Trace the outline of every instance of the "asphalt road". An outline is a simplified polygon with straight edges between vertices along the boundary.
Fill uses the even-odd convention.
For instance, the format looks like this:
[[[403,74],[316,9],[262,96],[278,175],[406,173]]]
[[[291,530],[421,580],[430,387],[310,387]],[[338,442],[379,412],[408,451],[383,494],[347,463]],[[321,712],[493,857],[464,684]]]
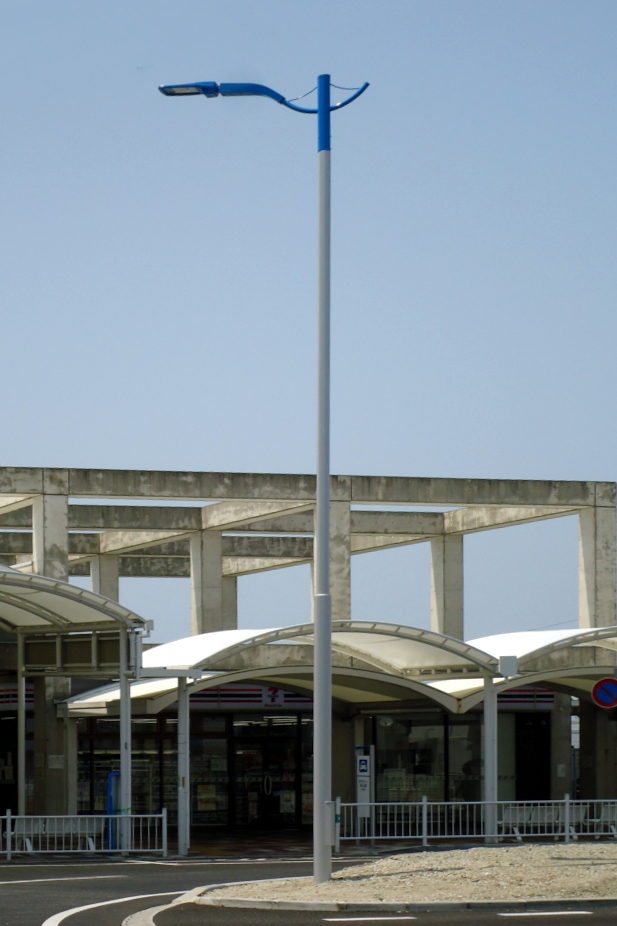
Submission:
[[[115,860],[107,862],[79,863],[36,862],[0,864],[0,926],[42,926],[47,919],[69,909],[119,898],[161,894],[168,891],[168,896],[148,896],[141,899],[87,910],[57,921],[65,926],[119,926],[129,913],[171,901],[176,895],[205,884],[311,874],[311,862],[293,861],[240,862],[182,861],[147,862]]]
[[[436,912],[411,914],[323,912],[307,913],[300,911],[266,911],[212,908],[190,904],[177,906],[173,911],[163,911],[155,917],[156,926],[291,926],[331,926],[338,923],[342,926],[395,926],[399,923],[403,926],[515,926],[538,926],[549,923],[561,926],[617,926],[617,911],[595,910],[590,915],[553,912],[549,915],[519,914],[514,916],[499,914],[494,911]]]
[[[308,875],[313,867],[309,861],[286,860],[282,861],[159,861],[113,860],[105,862],[31,862],[0,865],[0,926],[114,926],[119,926],[130,913],[168,903],[176,896],[197,886],[224,882]],[[582,908],[591,912],[530,913],[506,914],[495,911],[432,912],[402,915],[340,912],[266,911],[227,909],[193,905],[182,905],[156,915],[156,926],[290,926],[313,926],[338,923],[379,924],[398,923],[413,926],[531,926],[547,921],[566,926],[617,926],[617,909]],[[69,913],[72,908],[89,906],[81,912]],[[349,860],[336,866],[351,864]]]

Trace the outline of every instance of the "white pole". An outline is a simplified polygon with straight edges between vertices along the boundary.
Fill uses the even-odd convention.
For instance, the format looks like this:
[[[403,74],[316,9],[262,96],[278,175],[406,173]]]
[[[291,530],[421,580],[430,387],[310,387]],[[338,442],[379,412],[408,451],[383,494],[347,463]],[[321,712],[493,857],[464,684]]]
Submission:
[[[492,677],[485,677],[484,682],[484,799],[486,803],[486,827],[485,831],[486,843],[496,843],[497,831],[498,761],[497,742],[497,691],[494,685]]]
[[[128,658],[128,631],[122,627],[119,632],[120,664],[120,802],[119,814],[124,815],[131,815],[131,760],[132,756],[131,731],[131,701]],[[121,820],[121,838],[120,842],[122,850],[130,851],[130,820]]]
[[[18,797],[18,815],[23,817],[26,813],[26,707],[24,665],[24,638],[22,634],[18,634],[17,643],[17,775]]]
[[[190,762],[189,749],[190,697],[186,677],[178,678],[177,725],[178,781],[178,792],[177,796],[178,806],[178,854],[182,856],[188,855],[190,840]]]
[[[331,800],[331,722],[332,700],[331,659],[331,610],[329,548],[330,494],[330,204],[331,197],[330,128],[330,75],[321,75],[318,79],[318,392],[317,427],[317,465],[314,562],[315,566],[314,599],[314,777],[313,802],[314,882],[321,883],[330,880],[332,868],[332,847],[327,844],[326,802]]]

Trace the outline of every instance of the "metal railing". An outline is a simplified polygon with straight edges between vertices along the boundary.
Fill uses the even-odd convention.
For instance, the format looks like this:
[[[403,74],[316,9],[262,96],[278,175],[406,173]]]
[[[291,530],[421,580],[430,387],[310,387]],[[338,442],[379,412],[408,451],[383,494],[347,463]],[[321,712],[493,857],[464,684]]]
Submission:
[[[389,802],[369,804],[343,803],[337,798],[335,814],[335,847],[338,852],[342,841],[359,840],[400,840],[417,841],[426,846],[431,840],[481,839],[491,842],[513,839],[520,841],[526,838],[561,838],[566,842],[583,837],[606,837],[617,838],[617,800],[571,800],[567,794],[562,801],[525,802],[521,801],[479,802],[430,802],[424,797],[421,802]]]
[[[160,853],[163,857],[167,857],[167,812],[164,808],[161,814],[92,815],[16,816],[8,809],[5,815],[0,817],[0,855],[4,854],[9,861],[13,854],[54,853],[114,853],[127,854]]]

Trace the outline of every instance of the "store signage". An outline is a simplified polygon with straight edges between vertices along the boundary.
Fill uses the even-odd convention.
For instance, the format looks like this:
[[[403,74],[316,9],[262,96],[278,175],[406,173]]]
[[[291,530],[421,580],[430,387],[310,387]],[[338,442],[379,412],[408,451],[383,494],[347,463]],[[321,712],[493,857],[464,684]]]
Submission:
[[[597,706],[607,709],[617,707],[617,679],[612,677],[602,679],[595,684],[592,690],[592,699]]]

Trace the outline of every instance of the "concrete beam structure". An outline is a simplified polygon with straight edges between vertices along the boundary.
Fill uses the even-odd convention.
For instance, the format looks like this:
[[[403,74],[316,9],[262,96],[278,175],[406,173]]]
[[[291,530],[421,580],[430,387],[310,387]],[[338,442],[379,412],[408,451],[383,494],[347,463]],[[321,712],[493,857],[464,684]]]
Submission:
[[[98,585],[97,571],[113,561],[93,557],[116,557],[117,575],[185,577],[193,573],[193,609],[197,626],[229,626],[234,607],[223,608],[223,582],[245,574],[311,562],[315,479],[310,475],[0,468],[0,560],[21,570],[61,576],[91,573]],[[580,625],[601,626],[616,621],[615,484],[606,482],[448,479],[333,475],[331,493],[334,513],[332,543],[333,592],[340,616],[351,614],[349,583],[349,556],[391,547],[431,541],[432,551],[432,626],[459,637],[462,633],[462,539],[463,535],[574,514],[580,518]],[[115,499],[181,501],[182,505],[93,504],[93,500],[107,502]],[[218,535],[214,560],[204,552],[204,540],[194,540],[205,531]],[[446,512],[401,510],[401,506],[454,508]],[[197,569],[196,543],[204,554]],[[67,505],[68,497],[89,502]],[[215,596],[209,606],[203,595]]]
[[[67,481],[69,496],[76,498],[103,498],[110,499],[133,498],[215,501],[230,500],[313,501],[315,496],[315,477],[311,475],[221,473],[78,469],[50,469],[8,467],[0,469],[0,495],[45,495],[47,485],[55,481]],[[331,496],[334,501],[347,501],[354,505],[482,506],[541,506],[582,508],[598,504],[615,505],[615,484],[578,481],[463,479],[333,475],[331,479]],[[603,502],[596,502],[598,494],[605,498]]]

